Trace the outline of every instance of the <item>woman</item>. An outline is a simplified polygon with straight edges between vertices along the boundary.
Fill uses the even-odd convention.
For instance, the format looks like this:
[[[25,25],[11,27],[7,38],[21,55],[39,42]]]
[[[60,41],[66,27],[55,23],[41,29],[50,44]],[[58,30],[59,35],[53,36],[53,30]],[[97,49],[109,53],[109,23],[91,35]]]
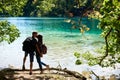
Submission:
[[[37,47],[36,54],[36,58],[39,65],[39,67],[42,74],[43,72],[42,65],[47,66],[45,67],[49,69],[49,65],[45,64],[46,63],[41,62],[41,57],[43,57],[42,50],[43,52],[42,48],[43,40],[42,39],[42,35],[39,35],[37,36],[38,42],[36,46]]]

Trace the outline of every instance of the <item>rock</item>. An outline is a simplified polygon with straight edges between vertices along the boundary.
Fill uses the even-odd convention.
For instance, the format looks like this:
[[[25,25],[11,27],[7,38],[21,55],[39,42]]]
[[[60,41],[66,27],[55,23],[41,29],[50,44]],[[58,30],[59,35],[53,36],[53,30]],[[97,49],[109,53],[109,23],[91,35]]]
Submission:
[[[88,79],[86,80],[92,80],[91,77],[91,72],[89,71],[82,71],[82,75],[86,78]]]
[[[114,74],[110,76],[109,80],[117,80],[115,75]]]
[[[106,76],[99,76],[99,79],[102,80],[106,80],[105,77]]]

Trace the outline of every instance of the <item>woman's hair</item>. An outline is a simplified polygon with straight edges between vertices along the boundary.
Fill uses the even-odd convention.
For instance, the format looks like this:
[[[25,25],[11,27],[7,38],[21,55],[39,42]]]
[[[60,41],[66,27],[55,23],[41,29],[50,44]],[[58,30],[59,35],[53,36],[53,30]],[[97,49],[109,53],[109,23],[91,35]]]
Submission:
[[[42,35],[38,35],[37,37],[38,39],[38,41],[41,45],[43,43],[42,39]]]

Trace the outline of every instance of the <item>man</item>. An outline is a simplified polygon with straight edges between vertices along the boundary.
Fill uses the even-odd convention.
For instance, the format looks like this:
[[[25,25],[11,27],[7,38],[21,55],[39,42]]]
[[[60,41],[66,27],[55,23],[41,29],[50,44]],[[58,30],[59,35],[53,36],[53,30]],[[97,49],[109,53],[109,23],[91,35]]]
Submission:
[[[28,55],[29,53],[30,61],[30,73],[28,74],[32,75],[32,70],[34,58],[34,53],[36,49],[37,39],[37,32],[32,32],[32,37],[28,37],[23,43],[24,47],[23,45],[23,51],[25,51],[25,55],[23,59],[23,63],[22,70],[25,70],[25,64],[26,58]],[[31,43],[28,43],[29,42]]]

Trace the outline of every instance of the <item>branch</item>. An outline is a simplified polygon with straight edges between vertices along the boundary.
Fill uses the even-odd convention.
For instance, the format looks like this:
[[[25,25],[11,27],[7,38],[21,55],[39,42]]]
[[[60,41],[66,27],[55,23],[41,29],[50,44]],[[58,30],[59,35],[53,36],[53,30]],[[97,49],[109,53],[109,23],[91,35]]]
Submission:
[[[105,38],[106,47],[106,51],[105,54],[100,61],[99,65],[100,64],[101,65],[103,60],[108,56],[108,51],[109,53],[108,49],[109,45],[108,44],[108,37],[110,34],[112,30],[112,27],[106,35]]]
[[[98,79],[99,80],[100,80],[99,76],[93,71],[91,69],[92,74],[94,74]]]

